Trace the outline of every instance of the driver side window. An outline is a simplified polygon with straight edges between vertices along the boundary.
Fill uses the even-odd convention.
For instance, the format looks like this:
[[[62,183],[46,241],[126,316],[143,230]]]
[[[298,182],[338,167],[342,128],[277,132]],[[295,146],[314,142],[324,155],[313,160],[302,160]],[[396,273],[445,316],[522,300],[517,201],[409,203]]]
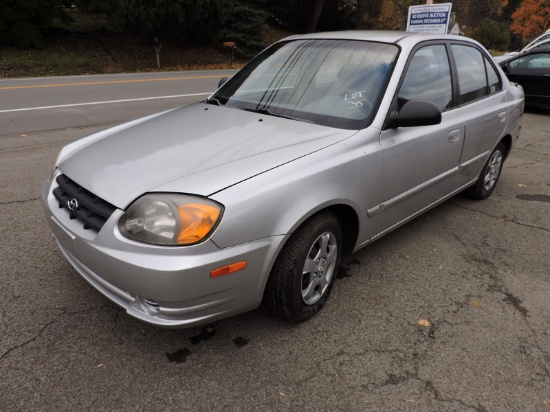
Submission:
[[[417,50],[410,61],[402,84],[398,94],[398,111],[408,100],[424,100],[432,102],[442,111],[452,107],[452,87],[450,69],[448,57],[445,45],[430,45]]]

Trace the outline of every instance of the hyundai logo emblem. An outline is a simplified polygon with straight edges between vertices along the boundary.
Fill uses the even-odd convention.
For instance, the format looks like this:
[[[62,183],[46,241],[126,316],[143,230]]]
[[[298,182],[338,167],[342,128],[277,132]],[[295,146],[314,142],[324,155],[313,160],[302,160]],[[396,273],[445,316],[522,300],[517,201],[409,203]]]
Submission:
[[[68,209],[72,211],[76,211],[79,207],[79,204],[77,200],[78,199],[72,198],[67,201],[67,205]]]

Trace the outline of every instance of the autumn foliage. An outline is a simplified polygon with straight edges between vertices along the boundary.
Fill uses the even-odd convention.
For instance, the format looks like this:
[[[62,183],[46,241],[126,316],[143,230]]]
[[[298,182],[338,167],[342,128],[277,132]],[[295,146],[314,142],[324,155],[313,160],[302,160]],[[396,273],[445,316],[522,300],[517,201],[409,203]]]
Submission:
[[[548,30],[550,23],[550,0],[524,0],[512,15],[512,24],[510,28],[514,33],[522,36],[522,38],[527,39],[533,38]]]

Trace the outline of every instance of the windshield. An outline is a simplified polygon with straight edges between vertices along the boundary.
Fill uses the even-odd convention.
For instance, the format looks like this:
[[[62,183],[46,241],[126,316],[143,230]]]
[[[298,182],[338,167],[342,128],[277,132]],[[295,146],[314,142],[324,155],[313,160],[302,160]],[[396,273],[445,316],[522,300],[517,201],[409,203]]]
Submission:
[[[538,45],[543,42],[550,41],[550,30],[538,37],[522,49],[522,52],[527,51]]]
[[[230,107],[320,124],[333,127],[348,129],[358,129],[366,126],[374,114],[379,99],[385,87],[399,49],[394,45],[362,41],[342,40],[316,40],[299,40],[279,43],[266,50],[240,71],[215,94],[210,101]]]

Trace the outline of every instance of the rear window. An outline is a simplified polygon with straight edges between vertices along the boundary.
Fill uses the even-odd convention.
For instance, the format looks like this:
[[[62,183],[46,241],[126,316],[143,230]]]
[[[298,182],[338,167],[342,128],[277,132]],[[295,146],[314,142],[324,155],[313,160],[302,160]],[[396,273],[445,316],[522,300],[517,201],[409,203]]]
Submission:
[[[456,64],[458,73],[459,91],[459,103],[464,104],[481,98],[489,94],[486,69],[483,56],[479,50],[473,47],[462,45],[451,45]]]

